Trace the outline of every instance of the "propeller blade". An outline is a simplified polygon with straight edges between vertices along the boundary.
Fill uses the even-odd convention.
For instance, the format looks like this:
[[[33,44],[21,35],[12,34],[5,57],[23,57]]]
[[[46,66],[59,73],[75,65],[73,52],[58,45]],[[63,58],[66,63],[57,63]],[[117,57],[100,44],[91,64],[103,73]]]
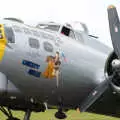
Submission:
[[[115,52],[119,59],[120,57],[120,22],[118,16],[117,10],[116,10],[115,6],[111,5],[112,6],[109,6],[107,10],[108,10],[108,15],[109,25],[111,37],[112,42],[113,46]]]

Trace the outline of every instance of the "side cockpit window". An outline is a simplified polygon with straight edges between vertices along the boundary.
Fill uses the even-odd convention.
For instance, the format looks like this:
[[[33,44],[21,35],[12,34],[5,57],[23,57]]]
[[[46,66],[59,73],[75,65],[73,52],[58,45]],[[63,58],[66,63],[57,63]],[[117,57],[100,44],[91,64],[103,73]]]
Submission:
[[[83,34],[79,32],[75,32],[76,40],[81,41],[79,42],[84,43],[84,39],[82,35]]]
[[[74,33],[71,29],[64,26],[63,27],[61,31],[61,35],[62,34],[69,37],[73,39],[75,39],[75,37]]]
[[[40,45],[38,40],[34,38],[29,38],[29,43],[30,47],[34,48],[39,49]]]
[[[14,33],[11,27],[6,27],[5,25],[5,34],[8,41],[8,43],[15,43],[15,38]]]
[[[71,30],[70,29],[69,37],[72,37],[70,38],[75,39],[75,35],[73,31]]]
[[[62,34],[64,35],[69,36],[70,30],[69,28],[63,26],[62,30],[61,31]]]

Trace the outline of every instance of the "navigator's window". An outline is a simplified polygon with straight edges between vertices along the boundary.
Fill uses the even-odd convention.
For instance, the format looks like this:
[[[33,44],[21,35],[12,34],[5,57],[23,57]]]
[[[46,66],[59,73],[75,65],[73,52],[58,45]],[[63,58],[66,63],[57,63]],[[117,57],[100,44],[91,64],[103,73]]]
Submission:
[[[40,45],[39,42],[40,41],[34,38],[29,38],[29,43],[30,47],[34,48],[39,49]]]
[[[43,43],[43,44],[45,51],[49,52],[53,52],[53,45],[50,43],[46,41]]]

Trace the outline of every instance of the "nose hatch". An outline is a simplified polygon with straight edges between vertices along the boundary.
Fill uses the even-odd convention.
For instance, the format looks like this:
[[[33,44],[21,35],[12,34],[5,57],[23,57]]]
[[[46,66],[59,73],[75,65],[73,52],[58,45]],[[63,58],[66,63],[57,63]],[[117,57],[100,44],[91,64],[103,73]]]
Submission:
[[[2,24],[0,24],[0,60],[1,62],[4,55],[5,49],[7,42],[7,40],[5,34],[4,25]]]

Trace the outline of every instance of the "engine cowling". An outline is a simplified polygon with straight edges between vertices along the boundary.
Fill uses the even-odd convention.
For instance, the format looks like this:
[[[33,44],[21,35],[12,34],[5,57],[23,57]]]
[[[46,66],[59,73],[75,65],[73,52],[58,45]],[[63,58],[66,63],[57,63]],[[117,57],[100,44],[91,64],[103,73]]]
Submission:
[[[120,94],[120,59],[118,59],[118,58],[114,51],[109,54],[111,55],[109,55],[105,65],[105,76],[109,83],[113,91],[114,92]]]

